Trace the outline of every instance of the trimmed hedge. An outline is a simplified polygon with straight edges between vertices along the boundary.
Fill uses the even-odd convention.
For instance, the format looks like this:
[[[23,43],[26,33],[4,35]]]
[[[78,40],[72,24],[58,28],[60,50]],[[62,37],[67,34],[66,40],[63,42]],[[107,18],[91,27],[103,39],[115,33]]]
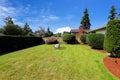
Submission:
[[[88,45],[92,47],[92,48],[99,49],[103,49],[104,38],[104,34],[100,34],[90,33],[92,34],[88,34],[87,37],[87,41]]]
[[[75,35],[67,33],[64,33],[62,37],[64,42],[69,43],[67,44],[71,44],[75,43],[76,39],[75,40]]]
[[[16,37],[4,36],[0,36],[0,54],[4,54],[4,53],[18,50],[30,47],[35,46],[41,44],[45,43],[44,42],[42,38],[40,37]]]
[[[80,37],[80,41],[85,44],[87,43],[86,40],[86,34],[81,34]]]
[[[104,44],[104,48],[107,52],[111,53],[111,56],[114,57],[120,57],[120,20],[112,20],[110,21],[109,21],[106,28],[107,32],[105,38]]]
[[[57,44],[58,42],[56,38],[54,37],[49,37],[45,39],[45,43],[48,44]]]

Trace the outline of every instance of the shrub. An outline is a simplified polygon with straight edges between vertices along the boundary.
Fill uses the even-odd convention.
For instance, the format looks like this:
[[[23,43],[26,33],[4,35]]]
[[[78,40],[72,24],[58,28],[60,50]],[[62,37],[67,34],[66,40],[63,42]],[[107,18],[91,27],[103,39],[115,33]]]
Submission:
[[[26,48],[34,46],[41,44],[45,43],[44,42],[42,38],[40,37],[18,37],[4,36],[0,36],[0,54],[2,54],[8,52],[14,51]]]
[[[68,43],[69,44],[75,43],[76,39],[75,41],[75,36],[73,34],[65,33],[64,33],[62,37],[63,37],[63,41]]]
[[[105,38],[104,44],[104,48],[107,52],[111,53],[111,56],[114,57],[120,57],[120,20],[112,20],[110,21],[109,21],[106,28],[107,32]]]
[[[58,43],[57,39],[54,37],[49,37],[45,39],[45,43],[48,44],[54,44]]]
[[[86,34],[82,34],[80,37],[80,41],[85,44],[86,44]]]
[[[99,34],[91,33],[92,34],[88,34],[87,37],[87,41],[88,45],[92,47],[92,48],[99,49],[103,49],[104,36],[103,34]]]

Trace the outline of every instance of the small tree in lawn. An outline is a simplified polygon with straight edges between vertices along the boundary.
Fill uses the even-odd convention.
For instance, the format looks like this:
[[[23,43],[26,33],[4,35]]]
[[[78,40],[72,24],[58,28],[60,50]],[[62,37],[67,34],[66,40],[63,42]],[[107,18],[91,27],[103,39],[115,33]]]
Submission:
[[[33,33],[31,28],[30,28],[28,23],[25,23],[24,27],[23,28],[24,35],[28,35]]]
[[[82,23],[83,29],[90,29],[91,24],[90,21],[88,12],[87,7],[84,12],[84,16],[82,18],[81,25]]]
[[[108,20],[115,20],[116,16],[116,10],[113,4],[110,11],[110,14],[108,18],[110,19]]]

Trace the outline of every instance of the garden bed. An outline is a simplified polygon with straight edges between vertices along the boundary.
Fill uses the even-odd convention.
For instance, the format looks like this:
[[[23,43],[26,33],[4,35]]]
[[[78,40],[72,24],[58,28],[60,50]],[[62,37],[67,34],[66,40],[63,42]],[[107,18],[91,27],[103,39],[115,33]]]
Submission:
[[[120,58],[116,58],[106,57],[104,59],[104,63],[106,67],[107,67],[110,72],[119,78],[120,78]]]

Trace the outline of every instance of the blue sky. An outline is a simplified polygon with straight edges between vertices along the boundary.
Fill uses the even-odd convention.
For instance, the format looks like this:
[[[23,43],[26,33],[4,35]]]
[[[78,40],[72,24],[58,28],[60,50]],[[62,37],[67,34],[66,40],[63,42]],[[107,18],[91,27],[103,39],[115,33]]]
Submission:
[[[119,8],[120,10],[120,0],[1,0],[0,3],[0,26],[1,28],[4,24],[3,20],[4,20],[5,17],[10,16],[13,18],[15,24],[17,24],[21,26],[23,26],[25,23],[26,22],[29,24],[33,31],[38,30],[39,28],[39,26],[43,26],[46,30],[48,26],[49,28],[50,26],[51,31],[55,32],[59,32],[65,30],[76,29],[79,27],[81,19],[82,19],[83,13],[85,8],[88,8],[91,25],[91,29],[94,29],[105,26],[108,20],[108,18],[111,6],[114,5],[116,8],[118,13],[119,12],[120,12]]]

